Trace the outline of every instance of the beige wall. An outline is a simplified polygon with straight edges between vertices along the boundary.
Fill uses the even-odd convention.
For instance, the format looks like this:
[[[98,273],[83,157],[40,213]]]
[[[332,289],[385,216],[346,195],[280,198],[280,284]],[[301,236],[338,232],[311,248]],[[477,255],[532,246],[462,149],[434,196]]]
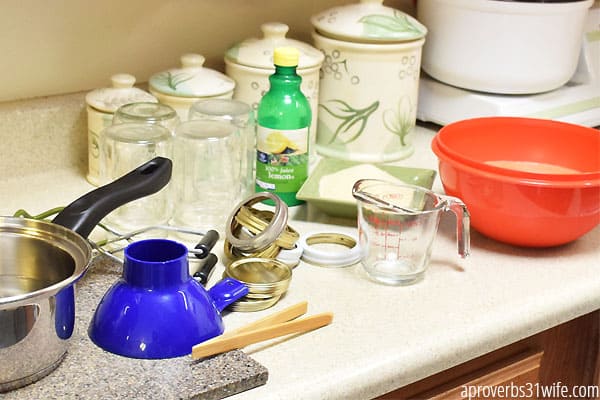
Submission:
[[[224,51],[234,43],[247,38],[260,36],[259,24],[270,21],[284,22],[290,26],[289,37],[310,42],[310,16],[335,5],[350,4],[357,1],[328,0],[99,0],[5,0],[0,3],[0,101],[11,100],[84,91],[109,85],[109,77],[119,71],[134,74],[140,82],[146,82],[153,73],[178,65],[180,55],[189,52],[199,52],[207,58],[207,66],[223,70],[222,58]],[[413,12],[413,0],[386,0],[385,5]]]

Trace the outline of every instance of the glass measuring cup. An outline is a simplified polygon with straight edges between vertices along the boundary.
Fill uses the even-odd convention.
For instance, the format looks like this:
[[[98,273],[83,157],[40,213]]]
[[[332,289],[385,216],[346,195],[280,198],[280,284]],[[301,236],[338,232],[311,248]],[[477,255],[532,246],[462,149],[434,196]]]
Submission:
[[[464,203],[456,198],[437,194],[429,190],[416,186],[399,184],[373,179],[362,179],[355,183],[352,190],[353,195],[357,201],[358,213],[359,240],[362,251],[361,263],[370,277],[379,282],[395,285],[407,285],[422,279],[430,258],[433,244],[437,231],[442,212],[450,211],[455,214],[457,221],[457,231],[458,253],[463,258],[468,256],[470,246],[469,213]]]

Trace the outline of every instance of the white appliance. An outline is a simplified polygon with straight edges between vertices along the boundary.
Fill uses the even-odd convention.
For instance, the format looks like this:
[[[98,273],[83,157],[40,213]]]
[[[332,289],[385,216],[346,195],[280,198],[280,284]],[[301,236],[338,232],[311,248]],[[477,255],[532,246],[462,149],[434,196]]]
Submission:
[[[585,27],[583,42],[577,69],[570,81],[562,87],[549,92],[530,95],[500,95],[466,90],[445,84],[430,77],[423,73],[420,82],[417,115],[418,120],[444,125],[464,119],[487,116],[514,116],[543,118],[564,121],[592,127],[600,126],[600,8],[594,7],[589,12]]]

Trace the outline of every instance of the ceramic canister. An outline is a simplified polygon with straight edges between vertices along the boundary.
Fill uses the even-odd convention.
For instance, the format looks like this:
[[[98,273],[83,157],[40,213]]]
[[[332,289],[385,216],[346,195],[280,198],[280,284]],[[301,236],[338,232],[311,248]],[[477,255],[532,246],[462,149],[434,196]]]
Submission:
[[[361,0],[361,3],[333,8],[311,17],[311,21],[315,29],[313,36],[315,46],[326,55],[321,71],[316,148],[321,155],[335,158],[374,163],[393,161],[408,157],[413,153],[412,134],[416,121],[416,112],[422,48],[427,29],[414,18],[398,10],[382,5],[383,0]]]
[[[205,59],[201,54],[186,54],[181,57],[181,68],[175,68],[155,74],[149,79],[149,90],[162,103],[171,106],[177,113],[181,121],[187,121],[189,110],[192,104],[199,100],[215,98],[231,99],[235,86],[235,81],[218,71],[203,66]]]
[[[111,77],[112,87],[102,88],[96,89],[86,94],[87,113],[88,121],[88,173],[86,177],[89,182],[94,185],[100,185],[100,156],[101,152],[100,145],[100,135],[103,129],[111,125],[114,113],[120,107],[126,104],[138,102],[158,102],[155,97],[143,90],[133,86],[136,80],[135,77],[129,74],[116,74]]]
[[[268,77],[276,71],[273,62],[273,52],[276,47],[289,46],[297,48],[300,52],[299,63],[297,71],[302,78],[301,90],[308,100],[312,110],[312,121],[309,131],[309,158],[311,162],[317,159],[311,156],[315,154],[316,128],[318,109],[319,85],[319,73],[324,57],[320,51],[306,43],[286,37],[289,28],[286,24],[274,22],[261,24],[261,30],[264,38],[253,38],[245,40],[231,47],[225,54],[226,74],[236,81],[236,87],[234,93],[234,98],[251,105],[255,111],[262,97],[270,88]]]

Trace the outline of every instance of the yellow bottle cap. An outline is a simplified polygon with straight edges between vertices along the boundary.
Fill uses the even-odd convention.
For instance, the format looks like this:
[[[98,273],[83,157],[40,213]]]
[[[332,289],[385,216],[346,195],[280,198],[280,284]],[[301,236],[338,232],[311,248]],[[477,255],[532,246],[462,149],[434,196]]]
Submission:
[[[294,47],[279,47],[274,49],[274,54],[273,56],[274,64],[278,66],[282,66],[286,67],[293,66],[297,66],[299,58],[299,51]]]

